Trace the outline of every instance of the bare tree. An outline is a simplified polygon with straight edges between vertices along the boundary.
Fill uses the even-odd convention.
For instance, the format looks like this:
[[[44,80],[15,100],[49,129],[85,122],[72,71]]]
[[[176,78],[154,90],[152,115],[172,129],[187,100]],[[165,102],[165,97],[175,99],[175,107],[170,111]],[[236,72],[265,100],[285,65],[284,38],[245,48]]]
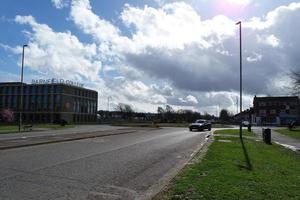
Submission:
[[[127,104],[121,103],[120,103],[116,106],[115,110],[121,112],[124,119],[125,118],[131,118],[133,112],[134,112],[131,106]]]
[[[293,94],[296,95],[300,95],[300,71],[296,71],[298,72],[292,72],[291,77],[293,81]]]

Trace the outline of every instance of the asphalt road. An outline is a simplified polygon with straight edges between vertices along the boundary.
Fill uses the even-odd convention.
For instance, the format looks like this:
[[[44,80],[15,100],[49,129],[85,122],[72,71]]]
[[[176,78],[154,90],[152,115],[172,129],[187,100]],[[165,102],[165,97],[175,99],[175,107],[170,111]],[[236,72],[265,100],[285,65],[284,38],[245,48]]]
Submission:
[[[0,134],[0,140],[14,139],[24,137],[29,137],[46,136],[55,135],[70,134],[74,134],[88,132],[107,131],[113,130],[124,129],[129,127],[114,126],[106,125],[76,125],[75,127],[71,128],[62,129],[54,130],[49,130],[33,131],[17,133],[4,134]]]
[[[206,141],[206,135],[210,132],[188,132],[187,129],[179,128],[166,128],[152,131],[145,130],[134,133],[74,141],[6,150],[0,151],[0,200],[21,200],[50,199],[61,200],[65,199],[80,200],[88,199],[93,200],[101,199],[110,200],[144,199],[148,197],[160,188],[163,183],[171,177],[190,159],[192,154]]]

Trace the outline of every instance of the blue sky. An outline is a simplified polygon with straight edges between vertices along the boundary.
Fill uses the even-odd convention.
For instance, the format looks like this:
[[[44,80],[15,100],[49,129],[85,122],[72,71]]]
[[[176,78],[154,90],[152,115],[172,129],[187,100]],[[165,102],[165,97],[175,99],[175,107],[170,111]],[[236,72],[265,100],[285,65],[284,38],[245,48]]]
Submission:
[[[113,106],[122,103],[130,104],[136,111],[155,111],[158,106],[170,105],[177,109],[188,109],[215,114],[218,105],[235,112],[235,101],[238,91],[238,39],[237,28],[234,24],[238,19],[243,21],[244,43],[243,56],[245,78],[244,83],[244,108],[251,106],[253,95],[286,95],[290,93],[289,87],[290,83],[288,74],[292,71],[299,70],[299,51],[300,37],[297,33],[300,24],[296,19],[300,17],[300,5],[299,1],[217,0],[188,0],[184,1],[166,0],[97,1],[93,0],[46,0],[42,1],[28,0],[24,1],[4,0],[0,4],[0,24],[1,28],[0,41],[0,81],[18,81],[20,71],[21,47],[23,43],[29,45],[25,52],[25,81],[30,83],[32,78],[64,78],[83,82],[86,86],[99,92],[99,109],[106,109],[107,98],[111,97]]]

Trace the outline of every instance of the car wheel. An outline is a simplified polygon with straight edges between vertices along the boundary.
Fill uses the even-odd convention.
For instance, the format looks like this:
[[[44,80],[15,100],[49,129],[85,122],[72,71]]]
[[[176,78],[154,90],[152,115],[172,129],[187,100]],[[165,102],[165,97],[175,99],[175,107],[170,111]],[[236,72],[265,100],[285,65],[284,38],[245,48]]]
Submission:
[[[210,128],[209,126],[208,131],[211,131],[211,127]]]
[[[189,131],[192,131],[192,128],[189,128]]]

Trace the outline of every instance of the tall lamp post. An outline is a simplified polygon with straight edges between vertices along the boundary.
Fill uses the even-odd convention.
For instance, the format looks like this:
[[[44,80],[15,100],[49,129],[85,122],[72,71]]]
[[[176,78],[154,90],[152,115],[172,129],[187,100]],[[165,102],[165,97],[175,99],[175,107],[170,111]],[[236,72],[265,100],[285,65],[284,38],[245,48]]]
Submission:
[[[242,26],[242,22],[240,21],[239,21],[235,24],[238,25],[239,25],[239,32],[240,40],[239,38],[240,42],[240,121],[239,119],[240,124],[239,131],[240,129],[239,134],[241,141],[242,139],[242,29],[241,31]]]
[[[250,159],[243,141],[242,130],[242,23],[243,22],[239,21],[235,24],[238,25],[239,25],[239,33],[240,39],[239,37],[240,43],[240,120],[239,135],[241,143],[243,149],[244,157],[245,155],[246,165],[247,169],[251,170],[252,169],[252,165],[251,164]]]
[[[25,47],[29,46],[27,45],[23,45],[22,58],[21,76],[21,82],[20,95],[19,116],[19,132],[21,132],[22,120],[23,103],[23,77],[24,61],[24,51]]]

